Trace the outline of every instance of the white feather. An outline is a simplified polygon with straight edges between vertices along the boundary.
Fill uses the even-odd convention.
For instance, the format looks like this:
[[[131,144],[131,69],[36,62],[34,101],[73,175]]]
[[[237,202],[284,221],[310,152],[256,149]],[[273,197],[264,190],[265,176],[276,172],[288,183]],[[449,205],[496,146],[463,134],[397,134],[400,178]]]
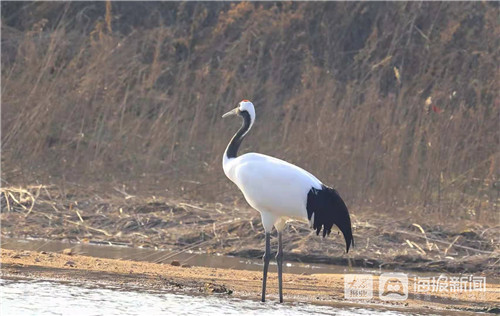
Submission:
[[[243,193],[248,203],[257,210],[262,213],[270,213],[265,216],[268,221],[275,221],[273,224],[284,218],[290,218],[307,220],[307,211],[306,206],[308,193],[312,188],[321,189],[321,182],[311,174],[301,168],[282,160],[272,157],[256,153],[250,153],[231,159],[224,159],[223,168],[227,177],[236,184]]]
[[[329,203],[328,199],[333,200],[333,204],[338,204],[341,224],[348,223],[349,227],[341,226],[346,239],[347,251],[352,237],[349,217],[346,206],[334,190],[323,186],[321,182],[313,175],[297,166],[276,158],[256,153],[249,153],[237,157],[238,149],[244,137],[250,130],[255,120],[255,110],[253,105],[249,100],[244,100],[239,103],[238,107],[224,114],[222,118],[234,115],[238,115],[243,118],[243,124],[230,141],[223,155],[223,170],[227,177],[239,187],[248,203],[255,209],[260,212],[263,226],[266,232],[266,252],[264,258],[262,301],[265,302],[265,293],[267,274],[269,264],[270,234],[274,226],[279,233],[278,237],[279,250],[277,255],[279,292],[280,302],[283,302],[282,293],[282,271],[283,249],[281,233],[285,226],[288,219],[308,220],[308,208],[312,215],[309,223],[313,229],[317,217],[318,224],[316,228],[318,234],[323,226],[323,236],[329,233],[332,225],[336,223],[332,217],[333,213],[325,214],[325,204]],[[314,216],[318,212],[323,212],[318,216]],[[309,194],[313,195],[308,202]]]

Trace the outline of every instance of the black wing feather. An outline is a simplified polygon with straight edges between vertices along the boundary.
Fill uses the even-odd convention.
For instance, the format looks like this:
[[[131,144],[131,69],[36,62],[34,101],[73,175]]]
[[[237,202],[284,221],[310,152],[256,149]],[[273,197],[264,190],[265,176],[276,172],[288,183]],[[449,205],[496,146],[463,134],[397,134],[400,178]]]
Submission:
[[[321,189],[311,188],[308,194],[307,201],[307,208],[308,218],[310,221],[314,213],[313,229],[315,229],[318,236],[323,228],[323,237],[329,235],[334,224],[339,228],[343,235],[346,243],[346,252],[348,252],[351,245],[354,245],[354,240],[352,234],[351,222],[348,210],[346,205],[336,190],[332,188],[323,185]]]

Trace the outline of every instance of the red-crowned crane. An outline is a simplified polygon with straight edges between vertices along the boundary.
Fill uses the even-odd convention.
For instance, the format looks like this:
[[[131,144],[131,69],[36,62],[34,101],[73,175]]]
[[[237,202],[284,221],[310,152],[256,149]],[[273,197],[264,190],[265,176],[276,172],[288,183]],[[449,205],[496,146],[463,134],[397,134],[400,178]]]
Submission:
[[[248,153],[237,157],[238,148],[255,121],[255,112],[254,105],[249,100],[242,100],[236,108],[226,113],[222,117],[237,115],[243,118],[243,124],[230,141],[223,156],[223,169],[226,176],[239,187],[249,205],[260,212],[263,226],[265,230],[265,245],[262,291],[262,302],[265,302],[267,273],[271,254],[270,243],[270,235],[274,225],[278,233],[278,251],[276,256],[278,271],[279,299],[283,303],[282,284],[282,269],[283,257],[282,232],[288,219],[308,220],[311,227],[316,230],[317,235],[323,228],[323,237],[330,234],[333,224],[337,225],[344,237],[346,244],[346,252],[348,252],[351,244],[354,244],[352,233],[350,217],[346,205],[336,190],[325,185],[313,175],[297,166],[276,158],[256,153]]]

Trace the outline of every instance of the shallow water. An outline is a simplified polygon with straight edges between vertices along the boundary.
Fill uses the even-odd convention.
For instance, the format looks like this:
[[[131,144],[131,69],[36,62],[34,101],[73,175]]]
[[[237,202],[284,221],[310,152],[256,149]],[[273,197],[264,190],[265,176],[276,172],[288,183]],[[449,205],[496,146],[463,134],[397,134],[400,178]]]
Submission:
[[[193,296],[182,294],[150,292],[131,290],[90,287],[79,284],[65,284],[56,282],[9,279],[0,279],[1,304],[0,315],[72,315],[118,315],[122,316],[139,315],[216,315],[336,315],[416,315],[393,311],[359,308],[322,306],[299,303],[293,303],[279,304],[271,302],[262,303],[256,301],[233,298],[210,296]]]
[[[100,245],[84,243],[71,243],[58,241],[9,238],[3,237],[1,241],[1,247],[13,250],[25,250],[55,252],[60,252],[67,248],[71,248],[74,254],[84,255],[103,258],[144,261],[157,263],[161,262],[165,263],[169,263],[174,260],[178,261],[182,264],[197,266],[219,268],[249,270],[259,271],[262,270],[262,260],[200,253],[189,251],[171,251],[158,249],[134,248],[125,246],[107,245]],[[284,267],[284,273],[304,274],[321,273],[344,273],[348,271],[347,267],[322,264],[307,264],[295,262],[285,262]],[[271,261],[270,265],[275,265],[275,261]]]
[[[1,248],[13,250],[22,250],[56,252],[61,252],[65,249],[70,248],[74,254],[102,258],[141,261],[160,263],[170,263],[175,260],[183,265],[216,268],[261,271],[263,264],[261,259],[252,259],[222,255],[201,253],[190,250],[184,251],[172,251],[163,249],[135,248],[127,246],[87,243],[72,243],[65,241],[54,241],[42,239],[27,239],[2,237],[0,241]],[[374,275],[378,275],[385,272],[396,272],[393,270],[388,270],[372,268],[360,268],[362,267],[349,268],[345,266],[322,264],[315,264],[295,262],[287,262],[285,253],[285,260],[283,268],[284,273],[303,274],[311,274],[330,273],[334,274],[355,273],[370,273]],[[405,271],[408,277],[425,276],[435,277],[440,273],[432,272],[423,272]],[[488,283],[500,283],[500,279],[493,277],[488,277]],[[276,266],[276,262],[271,259],[270,266]],[[460,275],[447,273],[447,275]]]

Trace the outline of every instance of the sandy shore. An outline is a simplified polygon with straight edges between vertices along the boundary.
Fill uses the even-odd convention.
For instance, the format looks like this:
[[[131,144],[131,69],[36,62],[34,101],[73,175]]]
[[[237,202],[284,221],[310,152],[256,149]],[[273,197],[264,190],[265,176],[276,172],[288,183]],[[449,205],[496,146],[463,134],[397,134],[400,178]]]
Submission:
[[[48,252],[20,251],[1,249],[2,276],[9,276],[82,282],[106,286],[118,286],[149,290],[172,290],[191,293],[204,293],[233,296],[258,300],[260,296],[261,282],[261,273],[256,271],[182,266],[174,266],[170,264],[159,264],[144,262],[108,259]],[[354,302],[344,300],[344,274],[314,274],[310,275],[284,274],[284,301],[296,301],[330,305],[341,304],[366,306],[371,305],[377,308],[388,308],[429,311],[445,313],[450,310],[469,311],[494,311],[500,301],[500,285],[491,282],[487,283],[486,292],[440,293],[436,296],[426,297],[415,297],[413,280],[409,278],[409,297],[406,301],[386,303],[380,300],[377,294],[369,301]],[[268,300],[277,300],[277,275],[271,271],[268,282]],[[378,288],[378,276],[373,276],[374,289]]]

